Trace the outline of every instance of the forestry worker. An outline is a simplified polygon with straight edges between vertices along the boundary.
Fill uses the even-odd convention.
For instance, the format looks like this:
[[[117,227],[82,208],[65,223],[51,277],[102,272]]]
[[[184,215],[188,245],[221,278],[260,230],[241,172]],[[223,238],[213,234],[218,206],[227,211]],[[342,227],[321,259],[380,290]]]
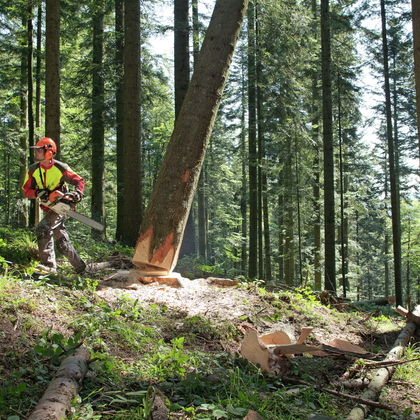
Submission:
[[[74,203],[80,202],[83,196],[84,180],[70,169],[67,165],[53,158],[57,151],[56,143],[52,139],[44,137],[36,145],[30,147],[35,149],[34,154],[36,162],[29,167],[23,186],[23,190],[25,197],[32,199],[39,198],[41,202],[41,208],[44,212],[44,217],[37,226],[35,232],[37,239],[41,264],[40,268],[50,272],[56,272],[56,261],[54,247],[54,241],[55,241],[58,251],[66,257],[74,268],[76,273],[81,273],[85,270],[86,265],[72,245],[69,238],[64,222],[64,216],[60,215],[42,204],[42,201],[47,202],[50,192],[58,190],[64,193],[68,193],[67,183],[75,187],[75,191],[71,193]]]

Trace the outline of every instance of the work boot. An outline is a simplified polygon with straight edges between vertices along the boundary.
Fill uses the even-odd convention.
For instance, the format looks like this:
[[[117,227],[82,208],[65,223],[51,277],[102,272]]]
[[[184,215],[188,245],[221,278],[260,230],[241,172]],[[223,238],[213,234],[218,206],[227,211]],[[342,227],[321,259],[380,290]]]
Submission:
[[[82,265],[79,266],[74,269],[76,270],[74,270],[76,274],[83,274],[81,273],[85,272],[86,268],[86,264],[82,261]]]
[[[38,272],[38,271],[42,273],[43,274],[56,274],[57,272],[56,268],[48,266],[48,265],[39,264],[35,267],[35,271]]]

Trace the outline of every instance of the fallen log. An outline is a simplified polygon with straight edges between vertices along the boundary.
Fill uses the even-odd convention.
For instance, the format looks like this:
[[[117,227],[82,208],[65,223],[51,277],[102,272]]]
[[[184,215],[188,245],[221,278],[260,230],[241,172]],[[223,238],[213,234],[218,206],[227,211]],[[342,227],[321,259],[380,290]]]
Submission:
[[[416,323],[418,325],[420,325],[420,317],[415,315],[411,312],[400,306],[399,305],[396,309],[396,312],[405,317],[409,320]]]
[[[395,369],[395,366],[389,366],[378,369],[366,390],[362,395],[362,400],[376,401],[378,400],[383,387],[385,386]],[[395,342],[393,347],[384,361],[397,361],[402,356],[404,348],[415,331],[416,327],[416,322],[409,322],[400,334]],[[346,420],[363,420],[368,413],[369,407],[367,404],[359,404],[354,407],[346,418]],[[418,306],[415,312],[420,313],[420,306]]]
[[[80,347],[77,351],[64,359],[58,370],[41,399],[36,406],[27,420],[58,420],[66,418],[66,413],[69,409],[73,398],[78,394],[83,380],[87,372],[90,359],[90,352],[84,347]]]
[[[388,296],[390,297],[377,298],[377,299],[361,301],[352,302],[353,305],[368,304],[374,304],[378,306],[383,306],[390,305],[394,304],[396,300],[394,296]]]

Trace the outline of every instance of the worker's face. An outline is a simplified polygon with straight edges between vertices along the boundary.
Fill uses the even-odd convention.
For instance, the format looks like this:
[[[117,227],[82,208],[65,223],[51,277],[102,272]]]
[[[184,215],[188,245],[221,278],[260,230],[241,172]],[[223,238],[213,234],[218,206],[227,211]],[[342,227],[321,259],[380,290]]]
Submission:
[[[36,161],[41,161],[45,160],[45,150],[42,148],[38,148],[34,149],[34,156]]]

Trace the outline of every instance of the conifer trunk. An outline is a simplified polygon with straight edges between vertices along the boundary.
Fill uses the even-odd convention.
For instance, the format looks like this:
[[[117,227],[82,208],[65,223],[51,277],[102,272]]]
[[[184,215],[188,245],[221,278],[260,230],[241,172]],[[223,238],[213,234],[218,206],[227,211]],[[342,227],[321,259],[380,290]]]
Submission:
[[[124,205],[123,245],[134,246],[138,237],[137,233],[142,221],[143,212],[141,170],[141,132],[140,128],[141,118],[141,77],[140,73],[141,61],[140,5],[139,0],[125,0],[124,28],[125,37],[124,54],[124,142],[123,146],[124,170]]]
[[[24,152],[20,154],[19,161],[19,186],[23,185],[27,171],[27,158],[28,144],[27,131],[28,93],[28,39],[27,35],[28,21],[25,16],[22,20],[22,28],[23,30],[21,44],[21,63],[20,86],[20,127],[21,131],[20,140],[20,148]],[[20,228],[26,228],[27,224],[27,201],[25,198],[22,188],[19,188],[19,196],[18,219]],[[26,14],[26,10],[24,10],[24,14]]]
[[[419,156],[420,160],[420,0],[411,0],[412,10],[412,16],[413,38],[414,62],[414,66],[416,94],[416,103],[417,121]]]
[[[124,0],[115,0],[115,20],[116,42],[115,56],[117,77],[116,86],[116,141],[117,155],[116,159],[117,169],[117,208],[116,239],[119,243],[123,238],[124,220],[124,156],[123,152],[124,134],[124,81],[123,73],[124,63]]]
[[[315,70],[312,76],[312,139],[314,146],[314,155],[313,166],[314,172],[313,195],[313,204],[314,214],[313,221],[314,243],[314,284],[315,290],[321,290],[322,286],[321,263],[321,223],[320,188],[320,174],[319,127],[320,123],[319,106],[319,95],[318,80],[319,72]],[[317,34],[318,10],[318,5],[317,0],[312,0],[311,7],[313,16],[314,28],[314,33]]]
[[[226,81],[229,69],[246,10],[248,0],[217,0],[213,14],[186,97],[178,117],[157,179],[146,210],[133,258],[134,264],[150,273],[155,269],[163,273],[170,273],[176,264],[185,225],[194,195],[200,172]]]
[[[247,20],[248,18],[248,108],[249,118],[248,122],[249,126],[248,133],[249,172],[249,253],[249,257],[248,276],[252,279],[256,278],[258,274],[258,205],[257,163],[256,116],[256,90],[255,86],[256,78],[255,47],[255,22],[254,5],[252,2],[248,9]]]
[[[46,0],[46,39],[45,64],[45,136],[53,139],[57,146],[57,153],[55,158],[59,160],[61,147],[60,144],[60,0]]]
[[[197,191],[198,213],[198,228],[199,250],[199,255],[205,260],[207,260],[207,234],[206,223],[205,186],[205,177],[206,167],[204,163],[199,178]],[[192,0],[193,29],[193,47],[194,69],[197,64],[199,52],[199,25],[198,4],[198,0]]]
[[[334,157],[333,138],[332,115],[332,99],[331,76],[331,61],[329,0],[321,0],[321,39],[322,61],[322,83],[323,123],[324,166],[324,213],[325,235],[325,289],[334,294],[336,293],[335,252],[335,220],[334,197]]]
[[[175,121],[177,119],[187,92],[190,78],[189,57],[189,0],[174,0],[174,69],[175,91]],[[196,254],[194,214],[194,208],[191,206],[184,232],[184,240],[181,244],[180,253],[180,257]]]
[[[241,145],[242,177],[241,200],[240,209],[241,207],[241,235],[242,239],[241,250],[241,266],[242,274],[246,276],[247,270],[247,182],[246,159],[246,129],[245,125],[246,123],[245,119],[246,107],[245,88],[244,65],[242,65],[242,101],[241,108],[242,106],[241,123]]]
[[[389,79],[388,48],[387,39],[385,7],[384,0],[381,0],[382,39],[383,45],[383,58],[384,68],[385,90],[385,103],[386,113],[387,133],[390,177],[391,199],[392,221],[394,260],[394,275],[395,289],[396,305],[402,305],[402,278],[401,255],[401,232],[399,206],[398,204],[399,200],[398,183],[395,165],[394,144],[392,125],[391,103]]]
[[[287,139],[287,155],[285,165],[285,170],[286,174],[285,179],[285,200],[284,205],[285,209],[284,212],[286,216],[285,221],[286,234],[285,235],[284,258],[284,267],[285,283],[290,286],[294,286],[294,216],[292,192],[293,185],[292,174],[292,169],[291,148],[290,139]]]
[[[93,33],[93,65],[92,88],[92,154],[91,159],[92,169],[91,208],[92,218],[104,225],[105,211],[105,199],[104,195],[105,173],[105,163],[104,112],[105,108],[104,97],[103,58],[103,42],[104,22],[103,1],[97,0],[93,5],[93,15],[92,19]],[[92,228],[92,236],[99,238],[103,238],[103,233]]]

